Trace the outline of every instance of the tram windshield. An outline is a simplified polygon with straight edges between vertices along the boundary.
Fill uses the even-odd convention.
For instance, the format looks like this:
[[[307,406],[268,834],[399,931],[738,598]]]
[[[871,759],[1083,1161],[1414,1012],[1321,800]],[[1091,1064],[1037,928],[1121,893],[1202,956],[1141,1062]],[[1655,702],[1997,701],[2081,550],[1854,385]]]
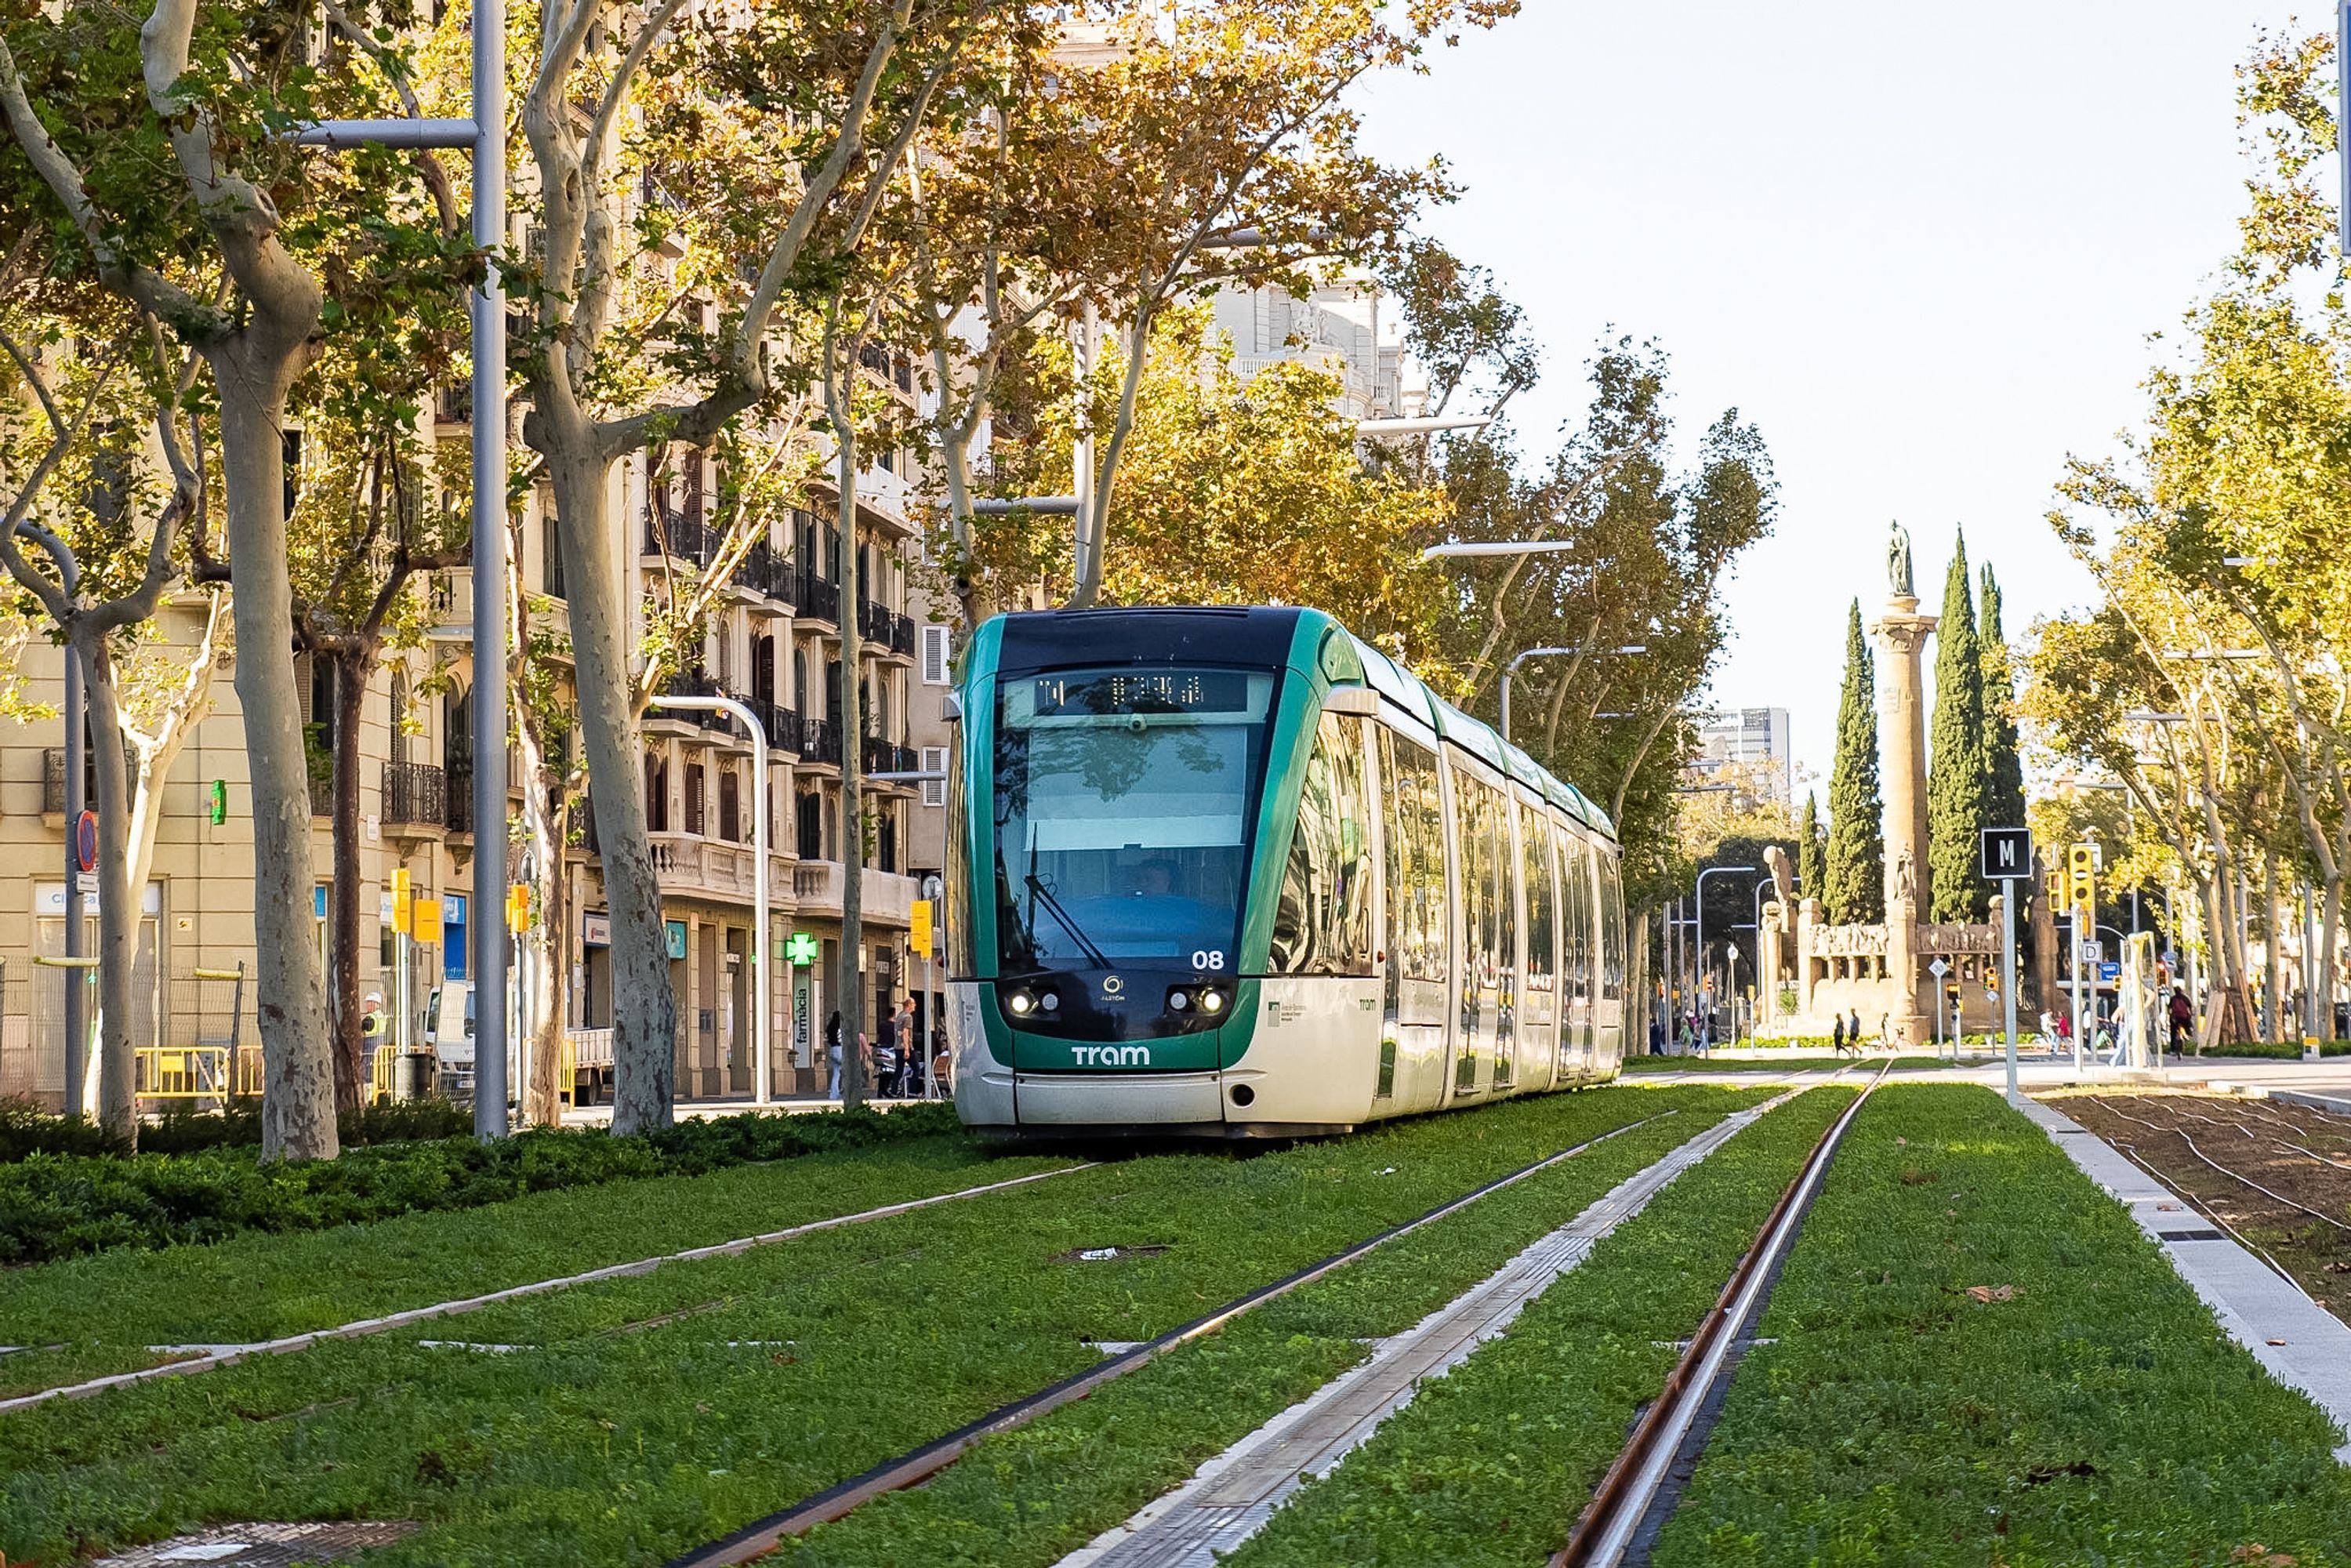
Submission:
[[[1003,973],[1138,965],[1210,972],[1233,969],[1275,675],[1272,672],[1157,666],[1005,674],[998,683],[993,793],[998,956]]]

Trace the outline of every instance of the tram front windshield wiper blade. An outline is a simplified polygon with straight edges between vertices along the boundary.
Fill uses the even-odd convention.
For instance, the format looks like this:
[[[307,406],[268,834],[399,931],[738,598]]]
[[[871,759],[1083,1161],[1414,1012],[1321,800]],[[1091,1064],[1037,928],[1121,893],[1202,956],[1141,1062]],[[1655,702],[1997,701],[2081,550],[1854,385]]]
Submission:
[[[1052,893],[1034,873],[1029,873],[1024,879],[1035,900],[1040,900],[1096,967],[1105,969],[1112,967],[1107,958],[1077,925]]]

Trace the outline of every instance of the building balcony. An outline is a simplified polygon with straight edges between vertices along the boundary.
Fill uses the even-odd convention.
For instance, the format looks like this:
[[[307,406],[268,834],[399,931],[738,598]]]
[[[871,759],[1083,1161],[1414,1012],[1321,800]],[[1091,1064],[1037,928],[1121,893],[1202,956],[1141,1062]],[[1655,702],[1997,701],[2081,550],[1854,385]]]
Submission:
[[[861,887],[862,919],[869,925],[904,927],[910,923],[912,905],[918,893],[918,884],[913,877],[863,868]],[[800,861],[792,864],[790,887],[799,915],[839,917],[841,912],[844,866],[837,861]]]
[[[915,748],[869,737],[864,741],[862,750],[862,766],[867,774],[917,771],[920,767],[920,757]]]
[[[448,807],[445,769],[436,765],[405,762],[388,762],[384,765],[381,800],[381,820],[386,831],[395,838],[440,838],[447,830]]]
[[[463,768],[453,767],[448,769],[444,788],[444,822],[449,834],[471,836],[474,826],[474,793],[472,770],[469,764]]]
[[[810,718],[803,721],[799,755],[804,762],[838,767],[841,760],[841,733],[839,724],[831,721]]]
[[[804,729],[803,720],[796,710],[770,701],[756,697],[741,698],[758,719],[771,749],[797,755],[803,742]]]
[[[645,509],[640,551],[647,561],[657,564],[665,559],[673,565],[684,561],[697,568],[707,567],[716,557],[724,538],[723,531],[707,525],[697,510],[668,515],[652,508]]]
[[[859,625],[868,647],[877,651],[884,650],[912,658],[914,649],[914,627],[911,618],[895,612],[874,601],[862,601],[859,607]]]
[[[737,599],[747,604],[753,613],[780,618],[790,612],[796,573],[790,562],[763,541],[751,544],[731,573],[730,585]]]
[[[804,618],[824,622],[838,622],[840,594],[838,585],[815,575],[813,571],[803,570],[793,573],[791,579],[791,602],[796,612]]]
[[[755,902],[757,853],[752,843],[668,831],[654,831],[648,834],[651,856],[660,889],[664,897],[696,898],[749,905]],[[771,911],[784,911],[794,884],[795,863],[770,848],[768,901]]]

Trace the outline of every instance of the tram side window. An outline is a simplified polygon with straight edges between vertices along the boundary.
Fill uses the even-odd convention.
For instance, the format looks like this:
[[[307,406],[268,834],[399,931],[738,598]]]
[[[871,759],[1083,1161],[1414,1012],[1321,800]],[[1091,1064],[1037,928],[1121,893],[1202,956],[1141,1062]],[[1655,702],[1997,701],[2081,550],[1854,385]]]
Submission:
[[[964,782],[964,727],[959,724],[952,727],[949,753],[945,841],[946,936],[948,976],[952,978],[969,978],[977,977],[976,950],[972,927],[967,837],[970,831]]]
[[[1604,854],[1600,857],[1602,923],[1602,996],[1609,1001],[1621,1000],[1624,993],[1625,950],[1625,933],[1619,870],[1614,859]]]
[[[1269,953],[1270,972],[1305,975],[1369,975],[1372,971],[1368,840],[1360,717],[1326,714],[1322,718],[1301,790],[1298,816],[1285,868]]]
[[[1558,830],[1563,886],[1562,913],[1566,954],[1562,966],[1571,1019],[1582,1023],[1591,998],[1593,928],[1590,852],[1575,831],[1562,827]]]
[[[1406,1005],[1402,988],[1405,982],[1429,982],[1442,987],[1447,977],[1449,938],[1445,854],[1445,827],[1437,761],[1434,751],[1384,727],[1379,729],[1382,797],[1388,806],[1386,842],[1388,978],[1387,996],[1391,1015],[1414,1023],[1442,1023],[1441,1016],[1419,1017],[1420,1009]]]
[[[1522,807],[1520,814],[1522,870],[1526,907],[1524,982],[1527,992],[1547,997],[1554,992],[1557,965],[1555,897],[1550,820],[1541,809]],[[1547,1007],[1534,1016],[1551,1017]]]

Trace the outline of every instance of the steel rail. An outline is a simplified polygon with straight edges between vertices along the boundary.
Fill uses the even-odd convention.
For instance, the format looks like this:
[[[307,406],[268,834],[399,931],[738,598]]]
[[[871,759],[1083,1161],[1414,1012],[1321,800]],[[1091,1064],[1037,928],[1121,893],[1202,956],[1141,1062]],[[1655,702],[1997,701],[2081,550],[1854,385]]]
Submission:
[[[2351,1231],[2351,1225],[2278,1194],[2262,1185],[2222,1165],[2204,1153],[2184,1129],[2176,1126],[2163,1127],[2107,1104],[2102,1097],[2092,1095],[2090,1101],[2118,1116],[2158,1133],[2178,1136],[2195,1157],[2217,1172],[2261,1194],[2275,1202],[2346,1231]]]
[[[1617,1127],[1507,1174],[1265,1286],[1259,1287],[1157,1337],[1105,1358],[1102,1363],[1001,1406],[941,1437],[670,1560],[664,1568],[717,1568],[751,1562],[820,1524],[835,1521],[875,1498],[921,1483],[952,1465],[969,1449],[989,1437],[1014,1430],[1228,1323],[1235,1319],[1353,1262],[1384,1245],[1625,1133],[1678,1113],[1669,1110]]]
[[[193,1358],[107,1375],[0,1400],[0,1414],[57,1399],[87,1397],[115,1387],[206,1372],[255,1356],[297,1353],[326,1341],[358,1338],[569,1287],[647,1274],[664,1265],[727,1256],[813,1233],[898,1216],[951,1201],[992,1193],[1094,1167],[1099,1162],[1088,1162],[802,1223],[778,1230],[583,1271],[282,1337],[224,1348]]]
[[[1891,1057],[1825,1132],[1775,1205],[1665,1383],[1659,1396],[1642,1416],[1573,1529],[1566,1545],[1549,1557],[1549,1568],[1608,1568],[1623,1561],[1652,1504],[1662,1490],[1713,1383],[1766,1294],[1773,1268],[1801,1228],[1805,1211],[1824,1176],[1845,1131],[1869,1096],[1886,1080],[1894,1063]]]

